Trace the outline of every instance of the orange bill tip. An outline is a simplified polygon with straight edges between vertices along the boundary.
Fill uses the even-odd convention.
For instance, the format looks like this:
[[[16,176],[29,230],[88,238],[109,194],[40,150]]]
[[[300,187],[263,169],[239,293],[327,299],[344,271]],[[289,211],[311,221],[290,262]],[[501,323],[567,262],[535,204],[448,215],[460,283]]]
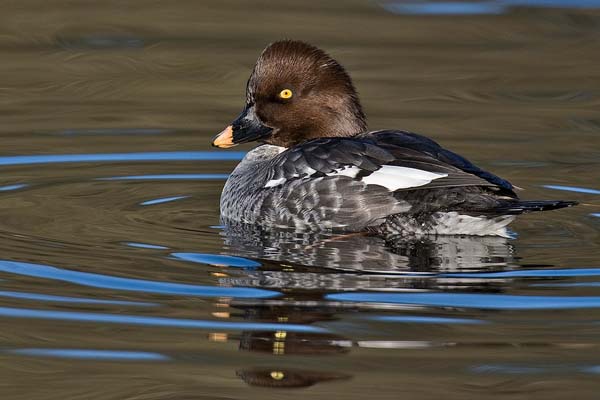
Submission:
[[[228,148],[232,147],[236,145],[233,141],[233,130],[231,125],[229,125],[213,139],[212,145],[216,147],[223,148]]]

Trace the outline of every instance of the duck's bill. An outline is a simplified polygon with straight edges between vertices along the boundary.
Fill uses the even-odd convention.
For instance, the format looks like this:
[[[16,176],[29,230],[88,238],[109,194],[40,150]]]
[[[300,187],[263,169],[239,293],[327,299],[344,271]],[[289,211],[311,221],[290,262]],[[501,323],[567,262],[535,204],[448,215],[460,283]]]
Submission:
[[[233,130],[231,125],[229,125],[221,132],[213,138],[212,145],[216,147],[223,148],[228,148],[232,147],[236,145],[233,141]]]
[[[227,127],[213,139],[213,146],[221,148],[229,148],[239,144],[266,139],[271,133],[273,129],[262,124],[254,112],[254,107],[246,107],[242,113],[232,124]]]

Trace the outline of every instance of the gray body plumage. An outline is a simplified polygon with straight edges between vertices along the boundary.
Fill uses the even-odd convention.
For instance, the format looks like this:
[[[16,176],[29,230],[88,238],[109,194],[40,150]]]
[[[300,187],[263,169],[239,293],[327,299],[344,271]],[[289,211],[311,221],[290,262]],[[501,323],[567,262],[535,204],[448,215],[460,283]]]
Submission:
[[[382,185],[368,183],[369,179],[343,175],[346,167],[333,171],[342,171],[337,173],[322,173],[334,167],[325,167],[319,171],[314,169],[314,161],[310,162],[297,155],[290,155],[286,148],[269,145],[261,145],[249,152],[232,173],[225,185],[221,199],[221,213],[224,224],[239,223],[270,227],[290,227],[300,230],[324,231],[328,230],[353,231],[371,230],[379,233],[408,235],[437,234],[506,235],[505,226],[512,221],[513,215],[500,215],[488,216],[468,215],[460,210],[449,210],[448,205],[452,203],[463,205],[470,203],[485,204],[485,209],[494,206],[496,200],[483,190],[472,186],[418,190],[393,191]],[[382,151],[378,156],[390,162],[387,152]],[[483,185],[489,185],[486,181],[471,175]],[[382,150],[372,147],[371,153]],[[376,171],[382,167],[376,165],[373,169]],[[316,158],[319,166],[323,159]],[[439,175],[447,180],[447,174]],[[353,160],[344,160],[349,164]]]
[[[288,149],[271,145],[261,145],[249,152],[232,173],[226,183],[221,198],[221,213],[224,224],[247,224],[265,227],[291,227],[297,230],[358,232],[367,231],[386,235],[391,234],[408,236],[431,234],[500,235],[507,236],[506,227],[518,214],[573,206],[575,202],[553,201],[520,201],[509,182],[479,168],[462,157],[443,148],[430,139],[413,133],[400,131],[377,131],[350,138],[323,138],[312,140]]]
[[[404,202],[395,200],[385,188],[377,186],[368,187],[365,183],[346,177],[323,177],[291,180],[277,187],[265,187],[269,179],[269,170],[273,158],[280,154],[285,148],[268,145],[262,145],[250,151],[231,174],[224,187],[221,199],[221,216],[225,222],[230,222],[279,227],[291,227],[301,230],[326,230],[337,229],[351,231],[360,231],[367,227],[380,225],[388,215],[409,211],[410,206]]]

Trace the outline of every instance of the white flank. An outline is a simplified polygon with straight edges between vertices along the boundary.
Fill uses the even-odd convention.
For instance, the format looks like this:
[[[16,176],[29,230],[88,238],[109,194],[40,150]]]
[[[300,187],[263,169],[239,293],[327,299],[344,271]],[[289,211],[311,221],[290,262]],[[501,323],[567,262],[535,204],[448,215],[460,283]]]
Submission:
[[[385,187],[391,191],[395,191],[401,189],[424,186],[434,180],[449,176],[447,174],[430,172],[418,169],[398,166],[385,165],[378,170],[367,176],[362,179],[366,184],[375,185],[379,185]]]
[[[432,233],[443,235],[454,235],[458,234],[467,235],[476,235],[483,236],[492,235],[511,238],[506,228],[515,218],[515,216],[502,216],[493,218],[479,217],[458,214],[457,212],[448,212],[446,213],[438,213],[434,215],[434,224]]]

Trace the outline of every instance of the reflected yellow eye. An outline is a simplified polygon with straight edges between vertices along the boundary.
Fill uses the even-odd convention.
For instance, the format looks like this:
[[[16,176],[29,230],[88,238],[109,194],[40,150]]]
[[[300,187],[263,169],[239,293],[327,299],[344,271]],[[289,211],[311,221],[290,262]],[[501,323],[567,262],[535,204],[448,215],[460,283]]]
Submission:
[[[271,378],[275,380],[282,380],[285,376],[285,374],[283,372],[279,371],[272,371],[270,374]]]
[[[289,89],[284,89],[279,93],[279,97],[283,99],[287,99],[291,98],[293,94],[291,90]]]

